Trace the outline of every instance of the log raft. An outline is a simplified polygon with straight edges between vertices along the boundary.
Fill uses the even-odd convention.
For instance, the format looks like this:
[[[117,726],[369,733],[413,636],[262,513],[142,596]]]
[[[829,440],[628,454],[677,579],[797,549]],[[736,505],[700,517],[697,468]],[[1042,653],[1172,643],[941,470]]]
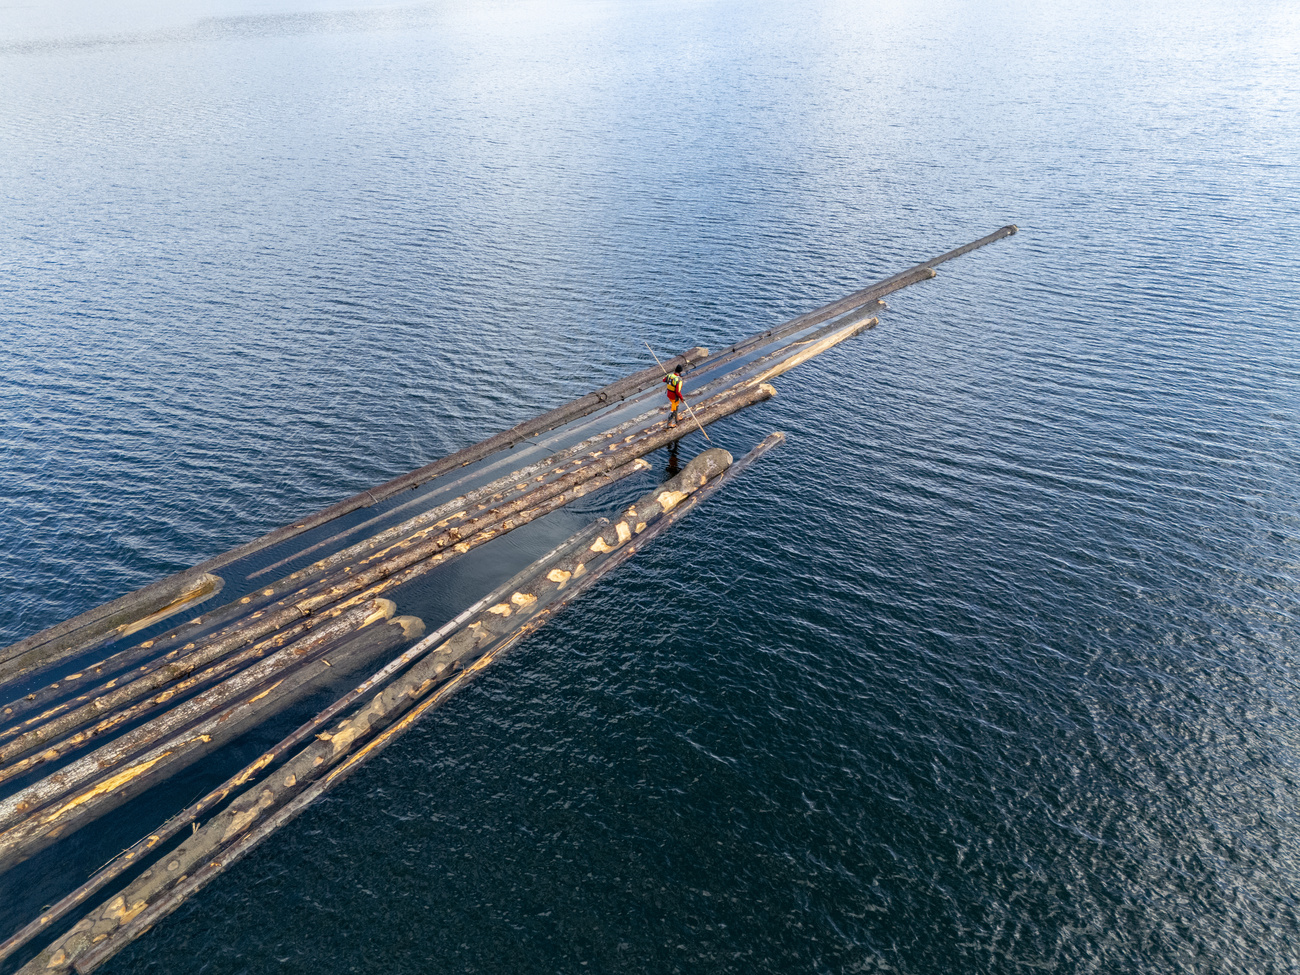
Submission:
[[[0,873],[5,871],[327,685],[342,672],[362,674],[389,652],[402,651],[232,776],[134,844],[0,945],[0,966],[41,937],[55,939],[20,969],[23,973],[91,971],[339,782],[499,657],[785,438],[775,433],[735,464],[727,451],[709,448],[610,522],[601,518],[421,640],[423,620],[396,614],[405,586],[443,564],[594,491],[649,469],[645,456],[691,433],[668,427],[656,369],[647,369],[387,483],[0,651],[0,691],[23,680],[23,692],[0,706]],[[689,368],[689,401],[705,426],[775,395],[771,380],[876,325],[884,296],[935,276],[935,266],[1016,232],[1012,225],[712,354],[697,347],[667,362]],[[239,560],[410,490],[414,496],[249,573]],[[162,634],[120,647],[160,621],[231,589],[235,598]],[[115,883],[120,889],[69,929],[70,916]],[[75,670],[33,687],[37,674],[73,658]],[[264,585],[256,579],[299,566]]]

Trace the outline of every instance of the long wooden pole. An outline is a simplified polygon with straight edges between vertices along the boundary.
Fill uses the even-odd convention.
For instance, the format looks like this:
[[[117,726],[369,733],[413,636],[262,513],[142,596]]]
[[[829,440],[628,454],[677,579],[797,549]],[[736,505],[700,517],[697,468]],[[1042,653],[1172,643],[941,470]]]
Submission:
[[[679,391],[680,398],[698,427],[700,431],[708,442],[712,442],[703,426],[699,421],[694,412],[685,398],[684,392]],[[647,342],[644,343],[663,373],[665,379],[667,379],[668,375],[657,355]]]
[[[780,346],[774,351],[750,361],[697,389],[693,395],[707,397],[722,388],[730,388],[752,378],[762,372],[764,368],[774,361],[781,360],[809,347],[829,335],[852,326],[861,326],[853,335],[878,325],[880,320],[872,315],[873,307],[856,310],[831,322],[791,343]]]

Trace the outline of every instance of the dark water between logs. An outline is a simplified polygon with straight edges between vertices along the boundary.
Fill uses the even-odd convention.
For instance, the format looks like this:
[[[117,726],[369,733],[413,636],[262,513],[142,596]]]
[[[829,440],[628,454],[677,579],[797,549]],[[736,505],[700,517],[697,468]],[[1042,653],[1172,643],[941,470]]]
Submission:
[[[311,811],[111,963],[110,972],[1280,972],[1300,970],[1300,447],[1300,216],[1300,13],[1285,2],[907,4],[557,1],[406,6],[211,0],[179,10],[65,1],[0,9],[0,477],[0,642],[4,644],[465,445],[646,364],[642,339],[665,351],[727,343],[1013,221],[1022,234],[943,267],[938,280],[896,295],[879,328],[779,381],[779,398],[716,427],[715,440],[738,454],[775,428],[790,441]],[[484,588],[468,567],[451,592],[398,608],[428,615]],[[584,502],[583,519],[645,488]],[[0,877],[0,905],[20,899],[14,874]],[[547,532],[498,546],[523,557]],[[87,872],[100,864],[62,859],[48,869]]]

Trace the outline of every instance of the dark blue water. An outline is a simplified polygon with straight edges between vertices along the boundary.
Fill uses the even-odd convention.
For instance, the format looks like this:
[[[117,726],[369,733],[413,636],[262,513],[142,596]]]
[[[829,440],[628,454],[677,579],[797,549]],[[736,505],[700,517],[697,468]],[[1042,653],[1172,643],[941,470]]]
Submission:
[[[715,439],[738,454],[774,428],[790,442],[108,966],[114,972],[768,971],[875,972],[1284,972],[1300,970],[1300,513],[1300,85],[1300,12],[1288,2],[1189,3],[508,2],[398,6],[268,2],[116,7],[59,1],[0,10],[0,643],[10,642],[644,366],[643,339],[662,350],[722,345],[1013,221],[1021,234],[942,268],[939,279],[894,296],[879,328],[779,381],[779,398],[717,427]]]

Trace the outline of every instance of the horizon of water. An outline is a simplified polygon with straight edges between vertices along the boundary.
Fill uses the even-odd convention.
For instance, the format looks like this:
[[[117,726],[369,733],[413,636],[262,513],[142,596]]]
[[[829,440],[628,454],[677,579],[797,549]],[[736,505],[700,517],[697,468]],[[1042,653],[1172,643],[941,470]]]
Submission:
[[[710,430],[735,455],[777,428],[789,441],[105,968],[109,972],[533,971],[1280,972],[1300,970],[1296,588],[1300,573],[1298,193],[1300,14],[1291,3],[900,3],[587,0],[404,4],[293,2],[98,5],[57,0],[0,9],[0,400],[0,644],[6,644],[406,471],[646,365],[644,348],[720,347],[1011,222],[1022,230],[892,298],[878,328],[778,381],[779,396]]]

